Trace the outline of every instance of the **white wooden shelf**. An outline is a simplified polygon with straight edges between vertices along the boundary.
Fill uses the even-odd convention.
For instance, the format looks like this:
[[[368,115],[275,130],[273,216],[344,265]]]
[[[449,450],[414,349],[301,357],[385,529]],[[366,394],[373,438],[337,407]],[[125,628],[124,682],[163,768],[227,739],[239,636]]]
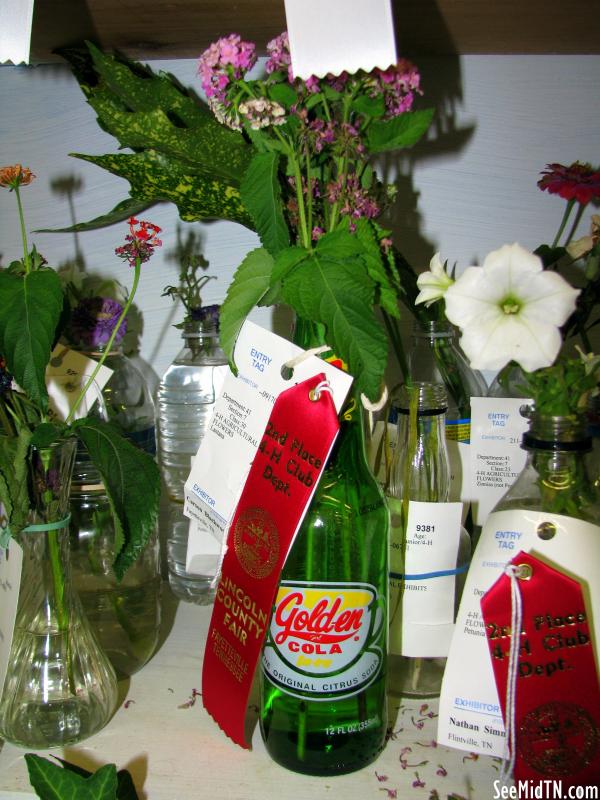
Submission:
[[[245,751],[231,742],[204,710],[199,695],[203,652],[212,608],[175,603],[166,588],[164,606],[168,635],[153,658],[140,672],[121,684],[121,703],[114,717],[99,734],[77,745],[51,751],[38,751],[40,755],[56,755],[91,771],[110,761],[131,772],[141,800],[264,800],[268,798],[309,800],[342,797],[346,800],[429,799],[434,789],[442,800],[454,793],[462,798],[493,798],[494,782],[498,780],[499,760],[432,745],[436,732],[436,701],[411,701],[389,711],[394,720],[394,734],[377,762],[355,773],[331,778],[305,776],[286,771],[271,760],[263,748],[258,727],[253,735],[253,751]],[[0,741],[0,800],[33,800],[22,749]]]

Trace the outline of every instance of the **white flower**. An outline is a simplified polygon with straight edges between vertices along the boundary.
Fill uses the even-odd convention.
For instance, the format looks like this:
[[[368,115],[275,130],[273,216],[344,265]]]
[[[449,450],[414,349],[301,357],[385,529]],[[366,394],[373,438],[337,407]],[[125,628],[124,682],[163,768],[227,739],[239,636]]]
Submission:
[[[444,297],[446,291],[453,283],[453,279],[448,276],[440,259],[439,253],[435,253],[430,262],[430,270],[419,275],[417,279],[417,285],[421,291],[414,302],[417,304],[424,303],[427,307],[438,300]]]
[[[554,361],[561,347],[562,341],[559,329],[573,311],[579,291],[575,289],[557,273],[543,269],[542,260],[516,243],[501,248],[488,254],[482,266],[467,268],[447,290],[445,296],[446,317],[462,331],[460,343],[473,368],[478,369],[499,370],[512,360],[518,362],[526,372],[550,366]]]

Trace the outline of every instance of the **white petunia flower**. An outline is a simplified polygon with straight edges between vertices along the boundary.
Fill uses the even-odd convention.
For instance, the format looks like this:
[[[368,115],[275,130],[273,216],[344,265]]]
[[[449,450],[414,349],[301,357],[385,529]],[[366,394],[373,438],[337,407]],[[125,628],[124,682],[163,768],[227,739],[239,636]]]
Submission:
[[[482,267],[468,267],[446,291],[444,296],[446,317],[461,329],[460,344],[474,369],[499,370],[512,360],[517,361],[527,372],[550,366],[554,361],[561,347],[562,341],[559,329],[574,310],[579,290],[574,289],[557,273],[543,269],[542,260],[516,243],[501,248],[488,254]]]
[[[440,259],[439,253],[435,253],[430,262],[430,270],[419,275],[416,282],[420,292],[415,301],[416,304],[424,303],[427,307],[438,300],[444,297],[446,291],[453,283],[453,279],[448,276]]]

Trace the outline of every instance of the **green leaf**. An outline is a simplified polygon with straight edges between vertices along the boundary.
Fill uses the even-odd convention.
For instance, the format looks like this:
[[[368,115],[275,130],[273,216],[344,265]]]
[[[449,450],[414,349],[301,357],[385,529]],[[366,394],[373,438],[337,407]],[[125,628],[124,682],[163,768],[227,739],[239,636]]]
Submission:
[[[12,535],[16,534],[26,525],[30,506],[28,488],[28,472],[27,455],[31,438],[31,433],[28,428],[22,427],[16,437],[0,436],[0,497],[2,501]]]
[[[278,176],[280,158],[279,154],[272,152],[256,153],[249,166],[241,185],[241,198],[244,206],[252,216],[256,230],[264,247],[274,256],[289,245],[289,231],[284,217],[281,196],[281,186]]]
[[[105,214],[83,223],[79,223],[65,228],[53,229],[38,229],[35,233],[64,233],[79,232],[97,229],[105,227],[138,215],[152,205],[153,201],[143,200],[137,200],[133,198],[128,198],[116,205],[112,210]]]
[[[47,422],[37,425],[32,435],[30,444],[38,448],[42,448],[47,447],[58,440],[64,435],[65,429],[65,425]]]
[[[156,74],[147,66],[124,59],[119,60],[111,54],[106,54],[88,42],[87,47],[92,59],[91,63],[102,83],[103,90],[108,90],[128,107],[134,111],[147,111],[157,108],[161,108],[189,126],[198,125],[214,120],[213,114],[205,104],[192,97],[189,92],[180,86],[167,74],[162,73]]]
[[[265,248],[259,248],[250,252],[244,259],[238,268],[228,289],[225,300],[221,308],[220,319],[220,338],[221,346],[233,366],[233,354],[237,337],[240,329],[248,314],[258,303],[270,286],[271,274],[273,267],[273,257]]]
[[[182,128],[173,124],[167,115],[160,108],[145,112],[125,112],[115,108],[113,103],[102,98],[89,100],[104,126],[118,139],[122,147],[129,147],[133,149],[155,150],[179,161],[182,167],[189,166],[210,176],[216,176],[237,186],[249,163],[252,151],[240,138],[241,146],[229,147],[223,146],[220,132],[227,129],[219,124],[216,129],[212,126],[204,126],[197,128]]]
[[[226,219],[234,221],[253,229],[253,221],[241,202],[239,190],[232,186],[218,180],[195,174],[193,170],[185,168],[178,162],[154,151],[149,150],[141,153],[94,156],[71,154],[80,159],[96,164],[129,181],[131,185],[131,194],[134,199],[150,204],[160,201],[171,201],[177,206],[181,219],[185,221],[194,221],[204,219]]]
[[[60,279],[55,271],[50,269],[39,269],[19,277],[5,271],[0,273],[0,350],[5,358],[8,370],[34,403],[45,411],[49,405],[45,379],[45,371],[50,358],[51,350],[63,306],[63,295]]]
[[[356,112],[370,118],[381,118],[385,112],[385,104],[382,96],[372,97],[362,94],[353,99],[351,105],[351,109]]]
[[[396,318],[400,316],[398,304],[398,286],[393,284],[398,275],[390,275],[382,256],[381,247],[373,229],[373,224],[364,218],[357,221],[355,235],[359,239],[364,249],[364,256],[369,276],[377,286],[377,292],[376,301],[389,315]]]
[[[31,784],[41,800],[117,800],[117,772],[114,764],[105,765],[89,776],[85,777],[74,770],[66,769],[46,759],[28,752],[25,757]]]
[[[411,147],[419,141],[428,129],[433,117],[434,109],[429,109],[413,112],[406,112],[387,120],[374,120],[366,131],[367,145],[370,152],[374,154],[401,148]]]
[[[383,329],[375,317],[373,308],[375,288],[361,255],[351,253],[361,246],[348,231],[344,237],[336,231],[322,237],[313,251],[290,271],[282,282],[282,297],[299,315],[325,325],[327,342],[339,357],[347,362],[350,373],[354,375],[358,389],[372,400],[379,399],[387,357],[387,338]]]
[[[86,418],[75,422],[72,427],[87,449],[93,463],[99,471],[105,486],[115,521],[115,573],[120,580],[142,550],[153,532],[157,520],[160,495],[160,478],[157,465],[153,459],[122,436],[120,432],[110,424],[98,419]]]
[[[116,800],[139,800],[137,792],[130,773],[127,770],[123,769],[117,772],[117,781]],[[53,757],[62,764],[64,769],[86,778],[93,774],[84,768],[69,762],[57,756]]]
[[[298,102],[298,93],[287,83],[274,83],[268,87],[268,95],[270,99],[278,103],[287,109]]]

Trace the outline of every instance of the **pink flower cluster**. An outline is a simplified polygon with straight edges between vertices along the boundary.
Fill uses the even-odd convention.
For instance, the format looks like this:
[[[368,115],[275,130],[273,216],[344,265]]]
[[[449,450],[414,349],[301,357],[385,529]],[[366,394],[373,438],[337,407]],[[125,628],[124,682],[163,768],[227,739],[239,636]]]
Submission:
[[[201,85],[208,99],[215,98],[221,102],[226,102],[226,88],[232,80],[240,79],[256,63],[255,45],[250,42],[244,42],[238,34],[232,34],[227,37],[223,37],[211,45],[201,56],[198,63],[198,73],[201,78]]]
[[[294,77],[291,62],[291,56],[289,46],[289,40],[287,32],[284,32],[278,36],[267,44],[267,51],[269,54],[269,58],[266,63],[265,68],[268,75],[280,71],[287,71],[287,77],[290,84],[294,83]],[[302,83],[298,88],[303,88],[309,93],[316,93],[320,91],[319,78],[312,76]]]
[[[276,71],[288,71],[288,81],[293,82],[293,75],[291,69],[291,57],[289,47],[289,41],[287,32],[284,32],[278,36],[267,44],[267,50],[269,57],[266,63],[265,68],[267,73],[271,74]]]
[[[384,71],[377,68],[373,72],[369,80],[372,96],[382,95],[386,106],[386,117],[392,117],[397,116],[411,109],[413,104],[415,93],[422,94],[420,87],[420,75],[416,67],[406,59],[402,59],[396,64]]]

